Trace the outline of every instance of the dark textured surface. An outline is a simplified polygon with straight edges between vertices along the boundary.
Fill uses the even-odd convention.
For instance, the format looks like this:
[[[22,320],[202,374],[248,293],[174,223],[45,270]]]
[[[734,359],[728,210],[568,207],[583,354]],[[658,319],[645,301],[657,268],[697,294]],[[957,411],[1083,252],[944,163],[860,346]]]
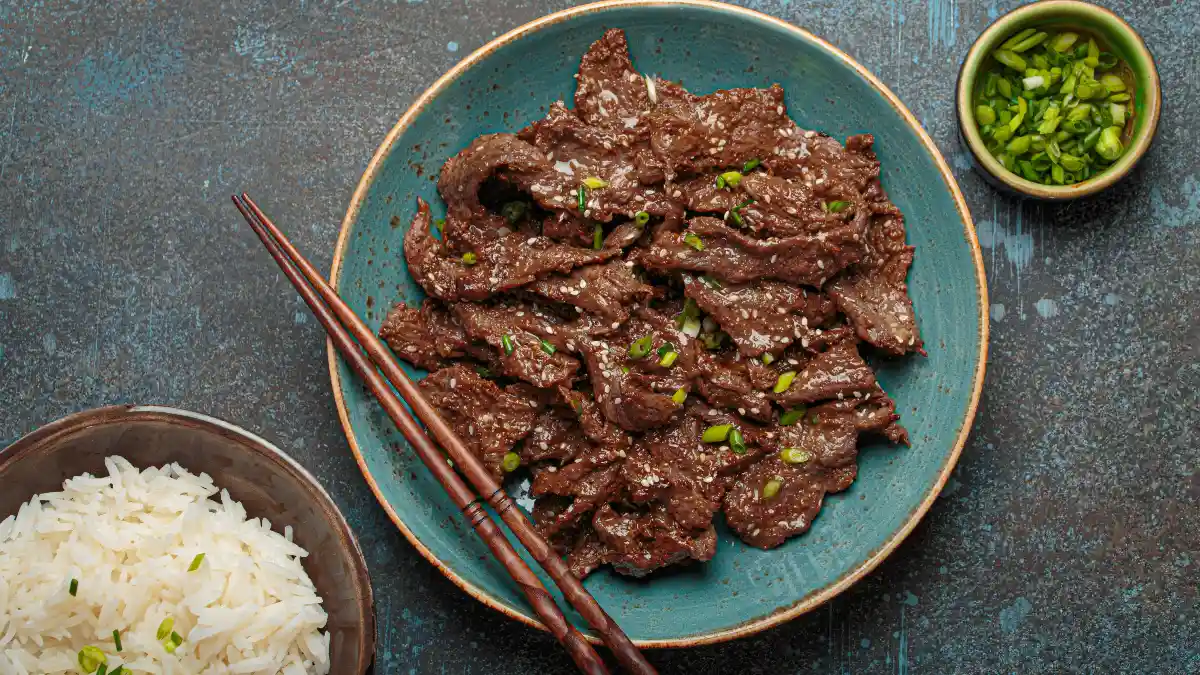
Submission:
[[[0,7],[0,401],[0,440],[6,441],[71,411],[113,402],[158,402],[213,414],[264,434],[320,476],[356,529],[373,574],[380,622],[379,673],[565,672],[571,664],[550,638],[496,615],[457,590],[407,544],[376,505],[346,449],[330,397],[322,333],[227,201],[231,190],[252,189],[320,267],[327,269],[340,218],[367,159],[410,100],[458,58],[500,32],[565,5],[543,1],[327,3],[187,3],[3,3]],[[909,103],[953,164],[978,224],[991,286],[993,335],[989,375],[975,433],[944,496],[905,544],[873,575],[821,610],[753,639],[691,650],[652,653],[663,672],[832,673],[855,672],[1200,672],[1200,528],[1200,402],[1200,158],[1190,115],[1200,104],[1194,46],[1200,1],[1107,2],[1142,32],[1159,61],[1167,103],[1157,144],[1132,179],[1092,202],[1050,207],[996,195],[972,172],[955,139],[952,98],[955,69],[976,33],[1013,2],[795,0],[750,5],[807,27],[857,57]]]

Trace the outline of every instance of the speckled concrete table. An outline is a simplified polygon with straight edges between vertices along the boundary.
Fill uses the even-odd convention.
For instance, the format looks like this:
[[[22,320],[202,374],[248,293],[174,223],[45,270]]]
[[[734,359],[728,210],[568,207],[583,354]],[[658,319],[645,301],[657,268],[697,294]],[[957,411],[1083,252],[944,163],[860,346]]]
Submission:
[[[552,640],[486,609],[453,587],[410,547],[378,508],[347,451],[328,388],[323,335],[226,200],[230,192],[247,188],[267,197],[273,214],[326,269],[340,218],[370,154],[410,101],[461,56],[503,31],[565,5],[547,0],[352,2],[94,2],[7,0],[0,13],[0,442],[75,410],[116,402],[158,402],[209,413],[246,426],[277,442],[321,478],[357,530],[373,574],[380,624],[379,673],[565,673],[571,666]],[[931,673],[1200,673],[1200,403],[1200,154],[1194,116],[1200,108],[1200,64],[1195,51],[1200,1],[1108,2],[1142,32],[1159,61],[1167,105],[1157,144],[1132,180],[1093,202],[1049,207],[996,195],[973,172],[955,140],[951,95],[957,66],[976,33],[1013,2],[954,0],[781,0],[750,5],[808,28],[860,59],[906,101],[951,160],[978,224],[993,302],[991,360],[982,408],[954,479],[920,527],[876,573],[827,606],[778,629],[735,643],[651,655],[664,673]]]

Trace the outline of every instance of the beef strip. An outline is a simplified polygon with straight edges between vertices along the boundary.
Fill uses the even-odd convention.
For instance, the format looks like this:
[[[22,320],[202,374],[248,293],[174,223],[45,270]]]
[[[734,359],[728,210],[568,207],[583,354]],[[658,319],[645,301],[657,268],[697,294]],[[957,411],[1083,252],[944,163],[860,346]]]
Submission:
[[[872,390],[876,385],[875,374],[858,353],[857,340],[847,339],[833,345],[826,351],[817,355],[798,372],[789,387],[782,393],[772,392],[769,396],[778,403],[789,408],[818,401],[839,398],[851,398]]]
[[[532,306],[518,305],[512,306],[506,305],[490,306],[466,302],[454,304],[452,312],[471,339],[484,341],[495,350],[495,358],[505,375],[518,378],[537,387],[549,388],[572,382],[579,368],[579,361],[560,349],[567,346],[570,341],[559,335],[548,315]],[[511,350],[504,344],[506,336]]]
[[[492,382],[482,378],[472,370],[463,366],[451,366],[432,373],[419,383],[420,391],[467,446],[499,480],[503,475],[501,465],[504,455],[532,429],[539,405],[536,401],[523,398],[501,389]]]
[[[744,196],[738,198],[738,203],[753,200],[738,212],[746,227],[763,236],[776,237],[790,237],[805,233],[814,233],[837,228],[845,221],[852,220],[858,229],[865,231],[868,212],[863,206],[860,193],[846,184],[823,181],[819,184],[798,180],[790,180],[758,171],[745,176],[740,182],[739,189]],[[848,202],[834,211],[828,209],[836,202]]]
[[[706,354],[700,357],[700,375],[697,379],[697,390],[711,405],[731,410],[756,420],[768,422],[774,418],[774,411],[765,391],[774,381],[774,375],[767,386],[756,386],[750,371],[757,363],[760,368],[762,363],[728,353],[718,355]]]
[[[727,333],[743,354],[756,359],[767,352],[776,356],[796,341],[808,348],[818,335],[815,331],[835,314],[834,305],[820,293],[773,281],[761,281],[751,284],[728,285],[708,279],[694,279],[688,275],[683,275],[684,292]]]
[[[621,253],[620,249],[590,250],[563,245],[543,236],[527,236],[522,233],[510,233],[476,250],[476,264],[468,264],[460,258],[451,258],[443,252],[441,243],[430,234],[430,218],[428,205],[418,198],[418,211],[405,238],[405,254],[411,274],[428,294],[448,302],[463,300],[482,300],[502,291],[515,288],[557,272],[566,273],[575,267],[605,261]]]
[[[614,260],[602,265],[593,265],[577,268],[568,276],[552,276],[529,285],[529,290],[555,301],[570,304],[610,322],[624,323],[628,317],[628,308],[635,304],[640,304],[652,297],[654,291],[652,287],[642,282],[630,267],[621,260]]]
[[[902,217],[887,214],[873,217],[869,230],[869,259],[830,283],[828,290],[831,296],[846,315],[861,339],[891,354],[900,355],[913,351],[924,354],[923,342],[920,338],[911,301],[907,291],[906,278],[913,259],[913,248],[904,244],[905,234]]]
[[[479,190],[484,181],[503,169],[506,175],[531,177],[544,174],[552,166],[542,151],[510,134],[493,134],[478,137],[465,149],[447,161],[439,175],[438,188],[447,206],[447,219],[443,230],[445,241],[452,250],[461,253],[479,250],[512,229],[508,222],[500,215],[485,208],[479,198]]]
[[[674,199],[681,200],[689,211],[700,213],[712,213],[723,214],[731,210],[745,199],[744,193],[726,188],[718,188],[713,175],[709,174],[688,177],[678,182],[666,184],[666,190]]]
[[[666,423],[682,407],[671,398],[678,389],[690,390],[697,366],[698,343],[678,330],[671,319],[647,308],[642,308],[621,330],[580,343],[590,378],[596,393],[596,401],[605,416],[619,427],[631,431],[643,431]],[[651,351],[645,358],[635,359],[629,355],[629,348],[636,340],[651,336]],[[678,354],[676,361],[669,367],[662,366],[657,351],[669,342]]]
[[[656,155],[669,170],[668,177],[724,167],[739,167],[751,159],[762,159],[772,155],[782,140],[790,137],[795,126],[787,115],[783,91],[777,84],[765,89],[741,89],[721,90],[705,96],[694,96],[675,83],[654,80],[657,103],[647,116],[650,129],[650,142]]]
[[[830,277],[861,258],[863,233],[853,221],[847,221],[835,228],[812,235],[805,234],[781,239],[755,239],[729,227],[716,218],[698,217],[689,221],[688,229],[682,232],[658,231],[650,247],[635,250],[633,259],[647,268],[665,271],[686,270],[708,272],[726,282],[741,283],[764,279],[776,279],[790,283],[819,287]],[[702,251],[695,248],[684,238],[689,233],[699,238]]]
[[[468,339],[462,327],[458,325],[440,302],[434,299],[426,299],[418,310],[401,303],[396,304],[387,315],[379,331],[379,335],[389,346],[397,356],[420,368],[432,371],[448,365],[450,359],[463,357],[467,353]]]
[[[649,109],[651,105],[646,84],[642,76],[633,68],[624,32],[619,29],[610,29],[598,40],[594,42],[582,58],[577,78],[577,87],[574,99],[579,116],[589,124],[603,126],[618,124],[630,129],[636,122],[637,117]]]
[[[542,413],[536,420],[519,453],[526,464],[552,460],[560,463],[578,455],[590,446],[589,442],[580,432],[577,420],[566,417],[557,411],[550,410]]]
[[[590,125],[560,103],[555,103],[546,117],[520,132],[520,136],[542,150],[553,159],[552,169],[533,176],[517,176],[516,181],[544,208],[554,210],[572,210],[587,219],[607,223],[619,214],[631,218],[641,211],[660,216],[680,212],[678,208],[655,183],[661,171],[644,141],[639,141],[639,130]],[[604,187],[582,188],[586,178],[605,182]],[[579,192],[585,190],[583,209],[579,209]]]
[[[621,512],[606,504],[598,510],[592,522],[599,542],[604,544],[603,561],[612,565],[620,573],[638,577],[644,576],[657,569],[690,559],[704,561],[711,559],[716,550],[716,534],[713,526],[698,530],[690,529],[675,521],[663,504],[654,504],[645,511]]]

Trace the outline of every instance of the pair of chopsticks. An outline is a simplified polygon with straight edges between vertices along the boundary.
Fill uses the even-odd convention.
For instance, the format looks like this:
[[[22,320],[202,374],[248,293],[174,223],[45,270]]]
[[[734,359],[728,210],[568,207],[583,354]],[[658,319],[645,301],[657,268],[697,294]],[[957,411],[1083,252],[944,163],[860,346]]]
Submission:
[[[640,675],[656,675],[656,670],[569,570],[564,561],[542,537],[501,486],[438,414],[400,367],[387,348],[246,194],[232,197],[235,204],[284,273],[324,327],[334,345],[371,390],[375,397],[493,554],[513,578],[551,634],[563,645],[581,671],[592,675],[605,675],[609,672],[602,659],[577,629],[570,624],[545,588],[484,509],[483,502],[489,504],[560,589],[570,604],[585,618],[627,671]],[[435,442],[441,445],[469,482],[469,487],[439,453]],[[430,439],[405,407],[405,401],[434,437]],[[401,401],[388,385],[389,381],[405,400]]]

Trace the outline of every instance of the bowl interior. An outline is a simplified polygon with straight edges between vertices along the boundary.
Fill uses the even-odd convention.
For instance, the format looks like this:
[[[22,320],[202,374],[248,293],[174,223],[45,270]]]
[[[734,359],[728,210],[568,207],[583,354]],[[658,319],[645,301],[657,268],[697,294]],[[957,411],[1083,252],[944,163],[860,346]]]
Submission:
[[[516,130],[542,116],[555,99],[573,100],[574,75],[583,52],[610,26],[626,29],[635,65],[703,93],[726,87],[784,85],[790,111],[801,126],[843,137],[859,132],[875,133],[886,188],[908,217],[910,242],[918,247],[910,285],[930,357],[880,363],[879,375],[884,387],[897,399],[913,439],[912,449],[876,444],[862,450],[858,480],[849,491],[832,497],[811,532],[769,552],[744,546],[719,523],[718,553],[710,563],[665,571],[640,581],[602,570],[587,579],[586,587],[638,643],[654,646],[695,644],[750,633],[821,603],[873,567],[915,523],[949,473],[973,416],[986,340],[986,301],[981,262],[969,217],[944,163],[914,121],[841,54],[798,29],[749,11],[721,5],[665,3],[581,8],[541,23],[474,56],[432,89],[393,133],[364,178],[346,220],[334,264],[333,278],[341,296],[375,328],[393,302],[418,303],[423,295],[407,273],[400,246],[420,195],[443,213],[434,182],[443,162],[483,133]],[[518,589],[461,520],[461,516],[343,362],[331,356],[334,389],[349,439],[382,504],[421,551],[444,564],[445,573],[485,603],[530,622],[532,614]],[[586,625],[572,612],[569,617],[586,632]]]
[[[230,425],[202,416],[162,408],[117,406],[80,413],[37,430],[0,453],[0,485],[10,486],[0,492],[0,521],[13,513],[34,494],[60,490],[64,480],[85,473],[107,475],[103,459],[118,454],[140,468],[177,462],[193,473],[208,473],[218,485],[244,504],[250,517],[267,517],[277,532],[291,524],[296,542],[311,553],[302,563],[324,601],[331,638],[331,673],[364,673],[373,659],[375,632],[370,584],[364,561],[348,527],[327,495],[301,467],[264,441]]]
[[[1161,101],[1160,84],[1153,58],[1138,34],[1124,21],[1106,9],[1073,0],[1047,0],[1019,8],[1001,17],[984,31],[970,50],[961,68],[957,92],[957,110],[961,131],[976,159],[988,173],[1017,191],[1043,198],[1068,199],[1093,194],[1111,185],[1129,172],[1145,153],[1156,131]],[[991,67],[990,53],[1015,33],[1030,27],[1081,30],[1098,36],[1104,48],[1111,51],[1129,66],[1134,79],[1132,128],[1127,152],[1106,171],[1078,184],[1063,186],[1051,186],[1034,183],[1006,169],[988,151],[975,123],[974,98],[979,76]]]

